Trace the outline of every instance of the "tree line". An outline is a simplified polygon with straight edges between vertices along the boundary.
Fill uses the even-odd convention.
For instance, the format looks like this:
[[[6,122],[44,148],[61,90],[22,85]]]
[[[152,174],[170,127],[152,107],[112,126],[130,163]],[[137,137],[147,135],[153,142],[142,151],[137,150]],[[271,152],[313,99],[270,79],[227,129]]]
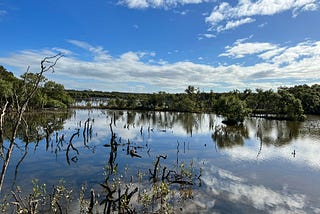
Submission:
[[[103,108],[118,109],[148,110],[165,111],[200,112],[213,112],[225,116],[229,122],[242,122],[246,116],[251,115],[277,119],[298,120],[303,120],[306,114],[320,114],[320,85],[315,84],[311,86],[306,85],[302,85],[291,87],[280,87],[277,91],[257,89],[254,91],[247,89],[242,92],[236,90],[224,93],[206,92],[202,92],[193,86],[188,86],[184,93],[176,93],[176,94],[161,92],[151,94],[139,93],[106,92],[96,91],[81,91],[69,90],[68,93],[75,99],[98,98],[107,98],[109,103],[105,106],[98,106]]]
[[[157,93],[135,93],[113,92],[107,92],[87,90],[82,91],[74,90],[65,90],[63,85],[50,81],[42,77],[40,86],[30,101],[28,107],[29,109],[52,108],[67,108],[73,105],[75,100],[98,99],[102,98],[107,100],[107,105],[97,106],[101,108],[141,110],[164,111],[201,112],[213,112],[224,116],[231,123],[242,122],[246,116],[250,115],[271,118],[293,120],[303,120],[306,114],[320,114],[320,85],[315,84],[311,86],[305,85],[300,85],[292,87],[280,87],[277,91],[257,89],[254,91],[247,89],[242,92],[236,90],[224,93],[206,92],[202,92],[197,88],[189,85],[183,93],[167,93],[162,91]],[[13,73],[9,72],[2,66],[0,66],[0,104],[7,102],[14,104],[16,99],[23,97],[24,92],[29,85],[32,86],[37,79],[36,74],[26,72],[19,78],[15,77]]]

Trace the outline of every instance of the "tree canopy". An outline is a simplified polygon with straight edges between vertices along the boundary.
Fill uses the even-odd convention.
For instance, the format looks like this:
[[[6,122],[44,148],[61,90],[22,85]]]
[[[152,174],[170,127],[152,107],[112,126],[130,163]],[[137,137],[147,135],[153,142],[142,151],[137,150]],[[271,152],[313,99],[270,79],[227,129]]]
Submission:
[[[27,72],[23,74],[20,78],[15,77],[12,72],[7,71],[3,66],[0,66],[0,102],[1,106],[7,101],[10,103],[9,106],[15,104],[16,99],[24,99],[24,96],[26,96],[26,91],[30,90],[30,87],[34,87],[33,86],[37,80],[37,74]],[[33,97],[32,97],[28,106],[29,110],[31,108],[35,109],[40,108],[66,108],[70,106],[73,102],[72,98],[66,91],[63,85],[56,83],[53,81],[49,81],[45,78],[41,77],[40,81],[43,83],[37,90]]]

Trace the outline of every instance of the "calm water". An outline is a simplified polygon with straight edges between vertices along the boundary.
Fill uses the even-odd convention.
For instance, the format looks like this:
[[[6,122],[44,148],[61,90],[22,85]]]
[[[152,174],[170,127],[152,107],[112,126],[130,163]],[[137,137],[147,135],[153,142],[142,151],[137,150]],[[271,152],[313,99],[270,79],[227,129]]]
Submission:
[[[35,133],[27,146],[21,139],[25,135],[21,132],[7,172],[3,191],[8,192],[17,185],[24,187],[25,192],[32,189],[31,180],[37,178],[40,182],[51,186],[63,179],[68,187],[73,188],[75,196],[82,184],[95,189],[96,193],[102,192],[100,184],[104,182],[108,174],[139,188],[139,193],[148,191],[152,184],[149,169],[153,170],[155,161],[158,155],[167,155],[167,159],[160,159],[159,168],[180,172],[182,168],[191,173],[190,178],[192,185],[178,184],[172,185],[172,194],[170,202],[175,212],[188,213],[320,213],[320,117],[311,116],[304,122],[277,121],[253,118],[247,119],[242,127],[225,127],[221,122],[221,118],[213,114],[203,114],[98,110],[78,110],[64,114],[37,114],[30,117],[32,125],[30,129],[43,136],[37,144]],[[117,151],[112,150],[110,146],[111,133],[110,122],[116,137]],[[73,134],[72,143],[76,149],[66,149]],[[88,128],[84,129],[86,120],[89,119]],[[46,129],[52,134],[46,139]],[[9,146],[6,142],[4,150]],[[111,167],[115,173],[110,173]],[[134,151],[134,156],[129,154]]]

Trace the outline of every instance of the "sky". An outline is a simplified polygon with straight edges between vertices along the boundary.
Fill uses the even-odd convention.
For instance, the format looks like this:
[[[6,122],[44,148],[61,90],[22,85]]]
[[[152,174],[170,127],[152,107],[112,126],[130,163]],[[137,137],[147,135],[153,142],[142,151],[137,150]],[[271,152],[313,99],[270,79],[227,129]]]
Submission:
[[[320,0],[113,0],[32,0],[28,1],[16,0],[0,0],[0,64],[17,76],[26,72],[29,65],[31,72],[38,72],[40,68],[40,61],[45,57],[59,53],[64,54],[55,67],[55,72],[45,73],[48,79],[64,85],[65,89],[156,93],[162,91],[173,93],[182,93],[190,84],[205,92],[221,92],[260,88],[265,90],[304,84],[320,84]]]

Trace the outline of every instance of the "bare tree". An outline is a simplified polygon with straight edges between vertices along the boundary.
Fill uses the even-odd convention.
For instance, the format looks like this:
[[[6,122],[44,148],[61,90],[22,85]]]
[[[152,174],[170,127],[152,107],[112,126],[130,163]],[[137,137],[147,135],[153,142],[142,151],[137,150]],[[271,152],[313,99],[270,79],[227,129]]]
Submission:
[[[0,192],[1,192],[5,176],[9,163],[12,152],[14,148],[15,143],[15,139],[24,113],[28,106],[29,101],[33,97],[39,86],[41,82],[44,78],[44,73],[51,70],[54,73],[54,68],[59,59],[63,56],[60,53],[59,54],[52,56],[44,58],[40,63],[40,72],[36,73],[34,81],[31,82],[31,87],[27,87],[26,77],[29,76],[25,75],[23,86],[23,92],[21,96],[18,96],[16,92],[14,92],[14,106],[10,114],[14,114],[12,118],[16,118],[15,119],[11,135],[9,136],[9,140],[10,144],[5,156],[0,177]],[[4,119],[6,113],[8,102],[6,102],[1,108],[1,116],[0,120],[1,130],[1,135],[2,135]],[[27,75],[29,72],[29,66],[26,73]],[[4,136],[0,136],[1,138]]]

